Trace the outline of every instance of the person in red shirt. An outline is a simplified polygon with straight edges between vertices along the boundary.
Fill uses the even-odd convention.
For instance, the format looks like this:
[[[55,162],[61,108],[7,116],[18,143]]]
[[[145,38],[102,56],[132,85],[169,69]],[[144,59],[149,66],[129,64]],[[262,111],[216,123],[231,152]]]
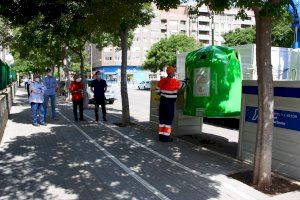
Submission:
[[[78,122],[78,116],[77,107],[79,107],[80,116],[79,119],[80,121],[84,121],[83,116],[83,100],[84,96],[83,95],[84,85],[81,78],[76,74],[74,76],[74,81],[71,83],[69,88],[72,95],[73,106],[73,110],[75,121]]]
[[[186,84],[188,79],[187,78],[183,81],[178,80],[174,78],[175,74],[175,70],[172,66],[168,66],[166,71],[168,75],[167,77],[163,78],[158,82],[158,87],[157,85],[156,92],[160,95],[159,116],[159,128],[158,132],[159,136],[159,141],[166,142],[172,142],[173,140],[170,136],[172,129],[172,124],[174,116],[175,107],[175,103],[177,99],[178,90],[184,88]]]

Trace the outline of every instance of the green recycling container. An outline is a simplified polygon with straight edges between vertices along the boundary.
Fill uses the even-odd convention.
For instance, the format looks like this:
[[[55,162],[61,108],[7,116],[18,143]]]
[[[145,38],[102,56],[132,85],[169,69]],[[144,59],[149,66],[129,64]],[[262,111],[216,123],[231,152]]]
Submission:
[[[184,114],[192,116],[215,117],[236,117],[240,116],[242,83],[242,74],[240,60],[240,56],[238,51],[228,47],[218,46],[208,46],[187,54],[186,61],[186,74],[190,80],[186,90]]]
[[[8,84],[9,71],[8,73],[9,68],[8,67],[5,63],[0,60],[0,90],[2,90],[6,88],[9,83]]]
[[[13,71],[11,67],[9,66],[8,65],[9,69],[9,78],[8,76],[9,83],[10,85],[13,81]]]

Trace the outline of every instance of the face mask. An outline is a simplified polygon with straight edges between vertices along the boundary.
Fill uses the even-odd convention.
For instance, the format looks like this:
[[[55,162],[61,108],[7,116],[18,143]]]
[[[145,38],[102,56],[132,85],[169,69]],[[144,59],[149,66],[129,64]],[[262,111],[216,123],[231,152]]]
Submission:
[[[40,78],[35,78],[35,82],[39,82],[40,80]]]
[[[82,79],[81,78],[77,78],[76,81],[77,82],[81,82]]]

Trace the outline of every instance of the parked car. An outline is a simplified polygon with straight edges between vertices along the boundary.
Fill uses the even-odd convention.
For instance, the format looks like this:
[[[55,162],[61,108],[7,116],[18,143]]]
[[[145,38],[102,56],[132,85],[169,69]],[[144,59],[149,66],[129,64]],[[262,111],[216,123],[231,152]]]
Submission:
[[[150,81],[141,81],[143,82],[139,83],[138,88],[140,90],[145,89],[143,90],[147,89],[150,89],[151,86]]]
[[[106,103],[113,104],[115,100],[115,94],[113,89],[112,86],[108,85],[107,89],[105,93]],[[86,80],[87,82],[87,92],[89,100],[89,104],[94,104],[94,95],[90,88],[91,82],[94,80],[92,79],[88,79]]]

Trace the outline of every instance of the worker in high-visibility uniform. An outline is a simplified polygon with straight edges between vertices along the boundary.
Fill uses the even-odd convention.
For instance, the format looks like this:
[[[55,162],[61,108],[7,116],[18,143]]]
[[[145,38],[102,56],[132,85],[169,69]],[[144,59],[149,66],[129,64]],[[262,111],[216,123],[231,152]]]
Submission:
[[[174,116],[175,104],[175,103],[177,99],[178,90],[185,87],[187,82],[187,78],[183,81],[178,80],[174,78],[175,74],[175,70],[173,67],[169,66],[166,71],[168,75],[166,78],[161,79],[158,83],[156,90],[156,92],[160,95],[159,116],[159,128],[158,132],[159,136],[159,141],[166,142],[172,142],[173,140],[170,136],[172,130],[171,128]]]

